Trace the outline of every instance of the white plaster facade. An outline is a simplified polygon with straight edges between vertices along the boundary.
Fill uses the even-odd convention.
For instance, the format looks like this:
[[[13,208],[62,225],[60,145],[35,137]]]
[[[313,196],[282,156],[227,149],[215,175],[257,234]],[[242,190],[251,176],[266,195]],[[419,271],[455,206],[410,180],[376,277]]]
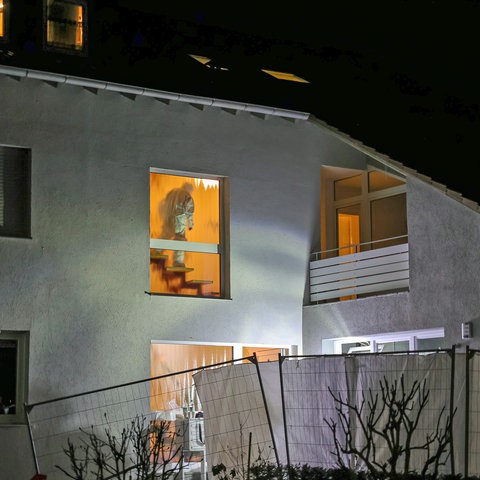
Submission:
[[[152,340],[258,344],[295,346],[299,352],[320,354],[322,339],[339,336],[445,327],[445,346],[460,343],[460,323],[472,321],[474,332],[480,328],[480,252],[480,214],[434,186],[406,172],[410,255],[410,292],[311,306],[304,303],[310,251],[317,249],[321,165],[365,169],[368,156],[315,122],[205,107],[201,109],[184,102],[165,103],[146,97],[131,98],[109,91],[92,92],[82,87],[0,75],[0,145],[31,148],[32,162],[31,188],[32,192],[31,239],[0,238],[0,330],[30,331],[28,403],[144,378],[150,373],[149,347]],[[149,296],[149,173],[150,167],[229,177],[229,230],[231,299]],[[0,426],[0,479],[30,478],[35,472],[26,425]],[[480,343],[475,335],[468,345],[479,349]]]

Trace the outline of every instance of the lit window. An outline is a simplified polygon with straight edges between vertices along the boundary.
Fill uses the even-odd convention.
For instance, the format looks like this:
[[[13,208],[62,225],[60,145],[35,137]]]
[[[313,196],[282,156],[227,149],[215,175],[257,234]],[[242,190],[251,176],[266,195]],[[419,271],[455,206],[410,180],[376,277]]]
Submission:
[[[226,212],[224,205],[226,178],[205,178],[163,173],[155,169],[151,169],[150,176],[150,289],[151,293],[225,298],[228,294],[228,277],[226,273],[228,252],[225,243]]]
[[[322,353],[327,354],[333,353],[338,354],[371,353],[377,353],[415,351],[425,351],[436,350],[445,348],[444,341],[444,328],[434,328],[430,329],[373,334],[368,336],[327,339],[322,340]]]
[[[5,28],[5,24],[4,26],[5,20],[5,16],[4,12],[5,8],[3,2],[0,1],[0,37],[2,37],[4,36]]]
[[[26,394],[28,381],[27,377],[28,359],[28,334],[25,332],[11,331],[0,331],[0,424],[11,423],[21,423],[25,421],[24,404],[28,398]]]
[[[294,74],[264,69],[261,70],[277,79],[303,83],[311,83],[306,80]]]
[[[28,149],[0,146],[0,236],[25,237],[30,237],[30,152]]]
[[[171,409],[173,404],[180,407],[195,400],[195,396],[192,392],[193,376],[195,369],[218,364],[255,355],[259,362],[278,361],[278,355],[289,355],[290,348],[286,346],[264,345],[260,346],[237,344],[225,344],[221,345],[211,344],[184,344],[152,342],[150,349],[150,374],[151,378],[167,376],[173,372],[185,372],[179,386],[172,391],[172,378],[159,379],[151,384],[151,409],[155,411]],[[198,403],[195,403],[195,410],[198,410]]]
[[[72,51],[81,53],[85,50],[86,6],[83,1],[55,0],[47,0],[46,5],[46,43],[47,47],[53,48],[66,51]]]
[[[6,39],[7,33],[7,28],[8,6],[8,0],[0,0],[0,41]]]

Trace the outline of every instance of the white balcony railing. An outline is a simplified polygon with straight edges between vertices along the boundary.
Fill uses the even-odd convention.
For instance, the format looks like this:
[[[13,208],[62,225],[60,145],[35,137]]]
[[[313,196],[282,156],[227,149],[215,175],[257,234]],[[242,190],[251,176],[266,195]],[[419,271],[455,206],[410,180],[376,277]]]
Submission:
[[[310,263],[310,299],[311,303],[341,298],[352,299],[358,295],[367,294],[373,294],[388,291],[396,291],[408,289],[409,285],[409,260],[408,243],[401,243],[396,245],[328,258],[321,258],[327,252],[321,252],[314,254],[314,258]],[[389,239],[390,243],[395,239]]]

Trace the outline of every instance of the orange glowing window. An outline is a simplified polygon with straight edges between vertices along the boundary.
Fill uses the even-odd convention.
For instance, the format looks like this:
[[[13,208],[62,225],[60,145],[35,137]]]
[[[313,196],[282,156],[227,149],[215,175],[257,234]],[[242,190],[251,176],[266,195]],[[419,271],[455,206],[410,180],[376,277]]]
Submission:
[[[283,80],[302,83],[311,83],[306,80],[294,74],[290,73],[271,70],[265,69],[261,69],[263,72],[278,79]]]
[[[47,0],[47,5],[46,38],[47,46],[67,50],[78,51],[82,51],[84,48],[85,24],[84,20],[85,14],[85,7],[83,3],[77,1],[61,0]]]
[[[5,22],[5,5],[3,1],[1,0],[0,1],[0,38],[5,36],[5,29],[6,31]]]
[[[207,297],[224,297],[226,292],[226,280],[222,274],[225,270],[226,254],[224,243],[224,222],[225,214],[222,200],[225,186],[225,179],[217,178],[203,178],[168,174],[152,169],[150,173],[150,287],[151,293]]]

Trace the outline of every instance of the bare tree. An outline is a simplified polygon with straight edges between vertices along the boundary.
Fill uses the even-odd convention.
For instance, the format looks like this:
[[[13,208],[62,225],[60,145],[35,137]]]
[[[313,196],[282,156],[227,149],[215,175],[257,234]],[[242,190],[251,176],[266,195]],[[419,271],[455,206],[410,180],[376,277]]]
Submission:
[[[397,378],[391,384],[386,377],[380,383],[380,392],[375,393],[369,388],[367,398],[363,395],[359,404],[350,402],[328,389],[335,402],[338,419],[325,420],[333,435],[335,448],[331,453],[335,456],[340,467],[349,468],[345,460],[346,456],[362,464],[374,478],[395,478],[398,474],[412,473],[412,455],[414,451],[423,451],[424,462],[420,472],[424,477],[427,473],[436,477],[440,466],[445,465],[450,453],[452,417],[445,415],[445,407],[443,407],[432,430],[419,440],[420,434],[416,432],[421,418],[429,401],[429,391],[426,387],[426,379],[421,383],[415,380],[410,388],[406,387],[403,374],[398,382]],[[380,454],[379,445],[385,445],[388,452],[385,460],[385,453]]]
[[[70,466],[69,470],[57,465],[55,466],[71,479],[78,480],[94,479],[99,480],[128,480],[132,478],[147,480],[175,480],[181,471],[183,456],[182,444],[176,440],[179,434],[169,421],[164,420],[156,421],[147,421],[146,417],[135,417],[127,427],[123,428],[118,436],[107,426],[101,436],[93,427],[88,431],[80,429],[83,436],[78,444],[74,444],[70,439],[64,451],[69,460]]]

